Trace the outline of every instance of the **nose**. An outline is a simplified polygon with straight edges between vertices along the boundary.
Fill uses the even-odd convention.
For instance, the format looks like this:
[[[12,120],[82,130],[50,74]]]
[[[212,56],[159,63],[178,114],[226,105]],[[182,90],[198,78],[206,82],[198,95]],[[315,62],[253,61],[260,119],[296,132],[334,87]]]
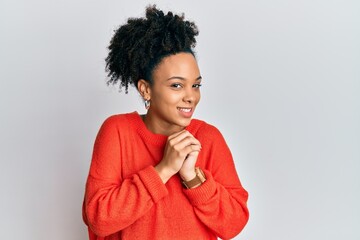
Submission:
[[[193,88],[189,88],[191,89],[187,89],[185,92],[183,99],[184,102],[188,103],[192,103],[194,102],[196,97],[196,93],[195,93]]]

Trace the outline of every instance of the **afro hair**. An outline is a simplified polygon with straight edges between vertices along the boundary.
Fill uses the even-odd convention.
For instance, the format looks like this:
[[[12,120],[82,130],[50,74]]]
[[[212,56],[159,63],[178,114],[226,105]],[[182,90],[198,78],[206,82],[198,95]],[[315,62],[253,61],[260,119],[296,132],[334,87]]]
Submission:
[[[184,21],[184,14],[179,16],[169,11],[166,15],[160,10],[156,8],[156,5],[146,7],[146,18],[129,18],[126,23],[113,32],[115,32],[110,42],[108,55],[106,59],[106,69],[109,78],[106,84],[111,85],[119,84],[121,90],[123,86],[127,94],[129,85],[137,86],[138,80],[143,79],[153,84],[152,76],[153,70],[161,61],[164,57],[181,52],[187,52],[194,55],[194,48],[196,44],[195,36],[198,36],[198,29],[194,22]]]

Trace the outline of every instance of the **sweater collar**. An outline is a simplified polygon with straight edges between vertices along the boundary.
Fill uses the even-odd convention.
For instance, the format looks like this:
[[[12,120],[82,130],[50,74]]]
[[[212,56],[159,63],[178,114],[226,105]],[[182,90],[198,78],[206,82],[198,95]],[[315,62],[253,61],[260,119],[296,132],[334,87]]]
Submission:
[[[137,111],[133,111],[135,112],[130,113],[131,118],[137,131],[146,142],[157,145],[165,145],[165,144],[167,140],[168,136],[160,134],[156,134],[150,131],[146,126],[141,117]],[[189,131],[193,122],[192,120],[190,123],[185,129]]]

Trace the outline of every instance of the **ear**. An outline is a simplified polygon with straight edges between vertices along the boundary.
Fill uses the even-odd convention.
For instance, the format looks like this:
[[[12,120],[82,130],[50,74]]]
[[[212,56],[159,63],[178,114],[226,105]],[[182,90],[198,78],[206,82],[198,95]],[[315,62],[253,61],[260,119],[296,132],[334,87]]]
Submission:
[[[144,79],[140,79],[137,84],[137,88],[139,92],[143,99],[150,100],[151,98],[151,91],[150,84],[146,81]]]

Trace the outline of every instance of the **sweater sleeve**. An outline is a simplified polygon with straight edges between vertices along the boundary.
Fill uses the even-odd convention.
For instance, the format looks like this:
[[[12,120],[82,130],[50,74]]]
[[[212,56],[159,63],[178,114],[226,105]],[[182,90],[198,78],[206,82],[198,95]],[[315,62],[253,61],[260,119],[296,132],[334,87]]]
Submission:
[[[121,159],[121,151],[119,134],[121,134],[114,119],[108,118],[101,127],[95,141],[92,160],[86,186],[85,196],[83,210],[83,217],[85,222],[94,233],[98,236],[107,236],[122,230],[133,223],[151,209],[153,205],[168,194],[167,190],[153,166],[149,166],[131,176],[124,179],[121,175],[121,169],[122,161],[131,161],[131,159]]]
[[[203,169],[207,179],[202,185],[196,188],[183,190],[185,194],[194,208],[195,213],[201,221],[219,237],[223,239],[230,239],[238,235],[247,223],[249,216],[247,205],[248,193],[242,186],[238,177],[231,153],[221,133],[214,127],[209,125],[207,132],[207,136],[203,141],[209,141],[210,148],[208,154],[206,155],[207,169]]]

